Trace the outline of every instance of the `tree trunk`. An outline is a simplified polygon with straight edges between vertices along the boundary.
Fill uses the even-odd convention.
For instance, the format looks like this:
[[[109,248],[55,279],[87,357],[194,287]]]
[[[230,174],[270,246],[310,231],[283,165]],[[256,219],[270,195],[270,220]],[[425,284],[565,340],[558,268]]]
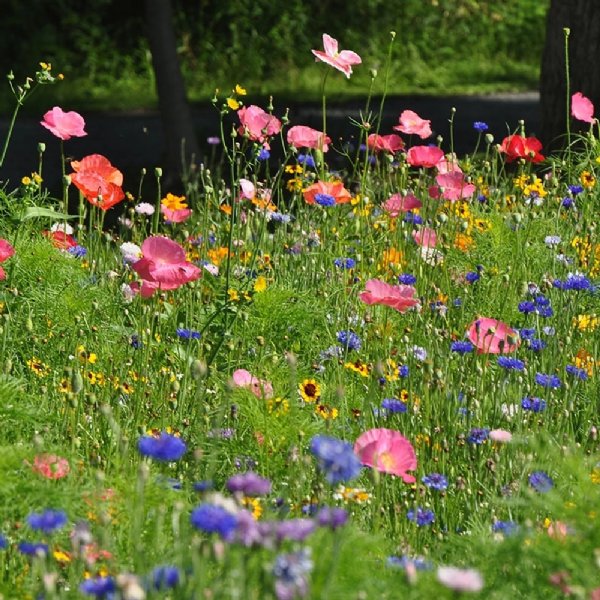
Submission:
[[[542,128],[542,138],[545,146],[551,149],[556,149],[564,146],[567,114],[567,93],[570,97],[576,92],[581,92],[593,102],[597,110],[600,109],[600,64],[597,60],[600,56],[600,3],[596,0],[552,0],[547,17],[546,39],[541,68],[540,93]],[[567,81],[565,66],[565,39],[564,28],[570,28],[570,34],[568,39],[569,51],[570,88],[567,92]]]
[[[173,183],[180,180],[184,162],[188,165],[192,162],[193,156],[198,157],[198,147],[190,108],[187,101],[184,83],[177,54],[177,44],[173,24],[171,0],[145,0],[145,8],[147,35],[151,52],[165,142],[165,163],[162,165],[165,171],[165,183]]]

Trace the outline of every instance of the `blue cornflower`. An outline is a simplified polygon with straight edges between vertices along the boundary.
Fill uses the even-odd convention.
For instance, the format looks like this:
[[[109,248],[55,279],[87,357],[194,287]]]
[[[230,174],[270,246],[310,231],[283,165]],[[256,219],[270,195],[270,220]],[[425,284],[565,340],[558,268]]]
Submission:
[[[413,285],[417,280],[416,276],[415,276],[411,274],[405,273],[398,276],[398,280],[400,284],[409,285]]]
[[[230,540],[236,528],[238,521],[236,516],[220,506],[212,504],[206,503],[200,505],[193,510],[190,517],[191,523],[194,527],[207,533],[217,533],[223,540]]]
[[[550,300],[544,296],[542,295],[537,295],[534,300],[536,307],[545,307],[550,306]]]
[[[352,258],[336,258],[334,261],[334,265],[339,268],[346,269],[351,269],[355,267],[356,263],[356,261]]]
[[[175,435],[162,431],[159,436],[151,435],[142,436],[138,442],[138,450],[143,455],[161,461],[175,461],[181,458],[187,449],[185,442]]]
[[[0,550],[2,550],[6,549],[8,545],[8,541],[6,537],[0,534]]]
[[[571,208],[574,204],[574,202],[573,198],[569,197],[564,197],[561,203],[561,205],[562,207],[567,209]]]
[[[277,211],[269,212],[268,211],[267,216],[268,220],[273,222],[286,224],[290,223],[292,219],[292,215],[282,213]]]
[[[415,523],[420,527],[432,524],[435,520],[435,516],[433,511],[429,509],[421,507],[417,507],[416,509],[408,511],[407,518],[411,521]]]
[[[438,473],[432,473],[424,476],[421,480],[423,484],[430,488],[440,491],[446,490],[448,486],[448,482],[447,478],[443,475]]]
[[[564,290],[576,290],[574,291],[588,290],[593,288],[591,281],[585,276],[581,274],[577,274],[569,273],[567,277],[564,281],[556,278],[553,282],[553,287]]]
[[[80,585],[79,589],[83,594],[96,597],[97,598],[105,598],[112,597],[113,593],[117,590],[115,580],[111,577],[97,577],[87,579]]]
[[[570,192],[573,196],[576,196],[583,192],[584,189],[582,185],[569,185],[568,188]]]
[[[545,348],[547,347],[547,343],[544,341],[540,339],[531,339],[527,341],[529,349],[535,352],[539,352]]]
[[[497,364],[501,367],[507,370],[512,370],[523,371],[525,367],[524,362],[518,359],[512,357],[504,356],[500,356],[497,360]]]
[[[556,235],[549,235],[544,238],[544,242],[547,247],[552,248],[560,244],[562,240],[560,236]]]
[[[424,223],[423,222],[423,220],[421,216],[412,212],[413,211],[408,211],[404,214],[403,221],[407,223],[412,223],[416,225]]]
[[[33,529],[42,531],[44,533],[49,534],[53,532],[53,531],[62,527],[67,523],[67,517],[65,511],[59,511],[48,509],[41,513],[33,513],[27,516],[27,524]]]
[[[316,165],[313,157],[309,155],[305,154],[298,154],[297,158],[297,162],[301,164],[304,164],[306,167],[315,168]]]
[[[566,365],[566,372],[571,375],[579,379],[584,380],[588,380],[588,374],[586,370],[579,368],[574,365]]]
[[[321,193],[316,194],[314,198],[316,203],[320,205],[325,207],[334,206],[336,203],[335,197],[329,194]]]
[[[535,471],[530,474],[528,480],[530,485],[538,492],[542,493],[546,493],[554,487],[554,482],[552,478],[544,471]]]
[[[540,373],[536,373],[535,377],[535,381],[537,384],[547,388],[555,389],[561,387],[561,382],[559,377],[555,375],[546,374]]]
[[[265,161],[269,159],[270,157],[270,151],[265,148],[261,148],[261,150],[259,151],[257,156],[258,160]]]
[[[467,438],[467,442],[478,445],[482,444],[488,439],[489,435],[489,429],[485,428],[472,428]]]
[[[432,563],[421,557],[410,557],[406,555],[398,556],[391,555],[386,560],[386,566],[396,568],[400,568],[404,570],[409,566],[413,566],[417,570],[430,570],[432,567]]]
[[[536,311],[539,316],[544,318],[548,318],[553,316],[554,314],[553,310],[551,306],[541,306],[543,307],[538,307]]]
[[[482,133],[488,131],[489,127],[487,123],[479,121],[475,121],[473,124],[473,128],[480,133]]]
[[[77,258],[81,258],[86,256],[87,254],[87,249],[84,247],[79,245],[75,245],[75,246],[68,248],[68,253]]]
[[[133,334],[130,338],[130,344],[133,348],[137,350],[143,346],[142,342],[137,334]]]
[[[345,349],[349,351],[360,350],[362,343],[360,337],[355,333],[350,330],[337,331],[337,340],[341,345]]]
[[[276,556],[272,569],[272,573],[276,580],[276,594],[277,598],[288,599],[299,597],[306,597],[308,589],[308,577],[313,568],[313,562],[311,558],[311,553],[309,548],[303,548],[297,551],[285,554],[280,554]]]
[[[519,303],[518,308],[519,312],[523,313],[524,314],[528,314],[533,313],[536,309],[535,303],[531,301],[527,301]]]
[[[474,283],[480,279],[481,277],[479,273],[471,271],[472,272],[468,272],[465,276],[465,280],[469,283]]]
[[[523,340],[527,340],[532,339],[536,332],[537,331],[533,328],[524,328],[519,330],[519,335]]]
[[[408,365],[400,365],[398,369],[398,373],[400,378],[404,378],[408,377],[409,373],[409,369]]]
[[[317,458],[319,469],[324,472],[326,478],[329,483],[334,484],[348,481],[358,476],[362,467],[358,458],[354,453],[352,445],[350,443],[325,435],[316,435],[311,439],[310,448],[311,453]]]
[[[23,554],[30,556],[44,556],[48,554],[49,549],[48,545],[44,543],[28,542],[20,542],[17,547],[19,551]]]
[[[385,411],[389,411],[389,413],[407,413],[407,404],[398,399],[394,398],[387,398],[382,401],[381,406]]]
[[[201,337],[200,332],[190,329],[181,328],[177,328],[176,333],[179,338],[187,340],[194,339],[200,339]]]
[[[535,397],[524,397],[521,402],[521,406],[523,410],[530,411],[536,413],[543,412],[546,408],[546,402],[542,399]]]
[[[169,565],[162,565],[157,567],[153,570],[151,575],[153,587],[157,590],[163,590],[175,588],[180,583],[180,573],[177,567]]]
[[[501,533],[506,537],[514,534],[518,532],[519,527],[517,523],[513,521],[502,521],[498,520],[492,524],[492,531],[495,533]]]
[[[471,342],[467,341],[456,341],[451,343],[451,348],[450,346],[451,351],[457,353],[462,354],[469,353],[474,351],[474,346]]]

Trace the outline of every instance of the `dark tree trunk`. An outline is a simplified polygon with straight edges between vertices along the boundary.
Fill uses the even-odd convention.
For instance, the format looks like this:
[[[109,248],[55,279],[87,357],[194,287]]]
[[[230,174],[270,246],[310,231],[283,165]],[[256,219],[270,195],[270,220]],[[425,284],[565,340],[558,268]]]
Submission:
[[[189,105],[187,101],[184,83],[177,54],[177,43],[174,30],[171,0],[145,0],[145,8],[147,35],[151,52],[165,142],[165,164],[162,165],[165,170],[165,183],[172,183],[179,181],[184,162],[189,165],[194,155],[198,158],[198,146]],[[184,150],[182,155],[182,143]]]
[[[552,0],[547,17],[546,39],[541,68],[540,93],[542,126],[542,138],[546,147],[556,149],[564,145],[566,128],[567,95],[565,61],[565,43],[564,28],[570,28],[569,45],[570,96],[576,92],[581,92],[593,102],[597,110],[600,108],[600,2],[596,0]]]

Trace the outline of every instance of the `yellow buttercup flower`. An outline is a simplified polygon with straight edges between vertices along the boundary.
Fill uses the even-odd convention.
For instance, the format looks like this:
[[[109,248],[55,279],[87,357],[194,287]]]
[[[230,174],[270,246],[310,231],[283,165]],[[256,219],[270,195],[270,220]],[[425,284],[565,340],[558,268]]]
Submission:
[[[237,110],[240,108],[240,104],[236,99],[232,98],[227,98],[227,106],[232,110]]]
[[[234,93],[238,95],[243,96],[247,95],[247,91],[245,88],[238,84],[237,83],[234,89]]]

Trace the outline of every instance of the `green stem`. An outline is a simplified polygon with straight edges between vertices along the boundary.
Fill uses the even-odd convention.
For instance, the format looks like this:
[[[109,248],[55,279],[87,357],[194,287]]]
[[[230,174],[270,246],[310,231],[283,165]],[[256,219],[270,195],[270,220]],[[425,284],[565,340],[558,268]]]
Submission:
[[[563,28],[565,44],[565,70],[566,92],[566,120],[567,142],[567,163],[570,164],[571,139],[570,120],[570,106],[571,102],[570,97],[570,79],[569,56],[569,44],[570,28]]]
[[[4,145],[2,153],[0,157],[0,168],[3,165],[5,158],[16,120],[17,115],[22,105],[22,101],[18,101],[12,116],[7,135]]]

